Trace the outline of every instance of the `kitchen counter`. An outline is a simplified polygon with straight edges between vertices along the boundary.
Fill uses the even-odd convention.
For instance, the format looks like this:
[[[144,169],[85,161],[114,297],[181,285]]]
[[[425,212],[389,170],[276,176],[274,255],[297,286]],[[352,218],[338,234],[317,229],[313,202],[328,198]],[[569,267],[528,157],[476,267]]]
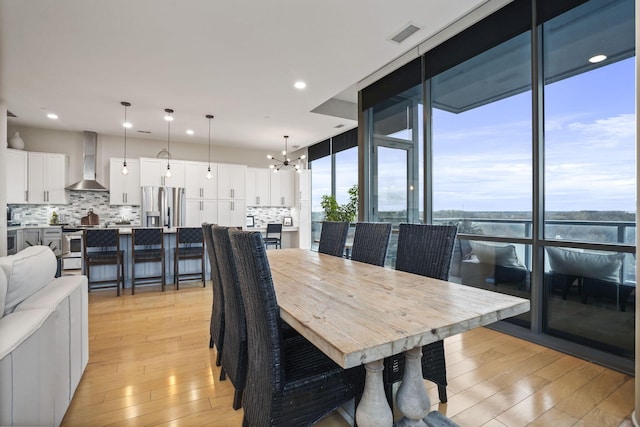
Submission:
[[[13,230],[36,229],[42,229],[47,228],[54,229],[63,227],[60,225],[38,224],[30,224],[28,225],[17,225],[9,226],[8,225],[7,230]]]
[[[245,231],[255,231],[266,232],[267,228],[266,226],[264,227],[243,227],[244,232]],[[284,232],[282,233],[289,232],[297,232],[299,231],[299,227],[283,227],[282,231]]]

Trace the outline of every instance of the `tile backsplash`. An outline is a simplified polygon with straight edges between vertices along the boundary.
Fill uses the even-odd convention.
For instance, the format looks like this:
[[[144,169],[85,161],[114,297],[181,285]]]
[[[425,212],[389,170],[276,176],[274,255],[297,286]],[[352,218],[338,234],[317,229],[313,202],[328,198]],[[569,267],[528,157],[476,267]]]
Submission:
[[[32,224],[44,224],[49,223],[51,216],[54,211],[58,214],[59,222],[74,225],[79,225],[82,217],[86,216],[90,208],[99,216],[100,224],[104,226],[105,222],[113,223],[125,220],[134,225],[140,225],[140,206],[127,206],[109,205],[109,192],[83,191],[69,191],[69,198],[70,203],[66,205],[8,205],[12,210],[14,222],[19,222],[23,225]],[[282,223],[284,217],[294,216],[292,207],[254,207],[248,206],[246,215],[254,215],[255,227],[265,227],[269,223]],[[297,218],[293,218],[293,225],[297,227]]]
[[[289,207],[253,207],[249,206],[247,209],[247,215],[253,215],[254,217],[255,227],[265,227],[269,223],[282,223],[284,217],[292,216],[292,209]],[[297,226],[295,219],[293,226]]]
[[[13,218],[14,222],[19,222],[24,225],[29,224],[44,224],[49,222],[53,211],[57,212],[59,218],[59,222],[74,225],[79,225],[81,218],[87,215],[89,209],[93,209],[93,212],[99,216],[100,224],[103,225],[107,222],[112,223],[124,220],[131,222],[132,226],[140,224],[140,206],[125,206],[109,205],[109,192],[83,191],[69,191],[69,197],[70,204],[66,205],[8,205],[12,210]]]

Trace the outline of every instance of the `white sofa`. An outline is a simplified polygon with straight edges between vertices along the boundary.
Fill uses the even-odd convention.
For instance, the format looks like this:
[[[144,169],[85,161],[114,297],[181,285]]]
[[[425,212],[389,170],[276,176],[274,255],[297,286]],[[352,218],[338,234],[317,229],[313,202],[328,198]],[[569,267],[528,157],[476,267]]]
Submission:
[[[61,422],[88,363],[88,290],[86,276],[73,276],[54,278],[56,269],[56,259],[50,248],[43,246],[32,246],[12,256],[0,257],[0,426],[58,426]]]

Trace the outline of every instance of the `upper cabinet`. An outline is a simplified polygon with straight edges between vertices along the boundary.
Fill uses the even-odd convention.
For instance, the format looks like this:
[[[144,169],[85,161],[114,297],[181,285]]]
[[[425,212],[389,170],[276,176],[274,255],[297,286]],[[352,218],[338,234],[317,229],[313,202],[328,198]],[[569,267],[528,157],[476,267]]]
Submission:
[[[12,204],[21,204],[28,203],[27,195],[28,185],[28,153],[22,150],[6,149],[6,174],[7,178],[6,185],[7,203]]]
[[[27,199],[29,204],[65,204],[68,202],[65,194],[65,188],[67,184],[68,163],[66,155],[62,154],[28,152],[28,186]]]
[[[231,200],[236,199],[243,200],[245,199],[246,183],[246,172],[247,166],[243,165],[226,164],[220,163],[218,166],[218,199],[226,199]]]
[[[217,164],[213,163],[210,166],[211,169],[210,174],[211,178],[207,178],[208,175],[209,163],[187,161],[185,164],[185,193],[187,199],[205,199],[209,200],[213,199],[217,199],[217,185],[218,177]]]
[[[133,206],[140,205],[140,198],[141,194],[140,185],[140,162],[136,159],[127,159],[127,168],[129,171],[126,176],[121,173],[124,159],[120,158],[110,158],[110,184],[109,188],[111,205],[131,205]]]
[[[270,189],[270,179],[272,174],[271,169],[265,168],[259,168],[247,167],[246,196],[247,206],[270,206],[271,202]]]
[[[169,161],[171,176],[167,178],[167,160],[154,158],[140,158],[140,186],[156,186],[179,187],[185,187],[185,161],[173,160]]]
[[[296,196],[298,197],[298,201],[311,201],[311,174],[309,169],[301,169],[299,174],[297,174],[296,181]]]
[[[294,176],[295,172],[291,170],[281,170],[276,173],[271,173],[271,177],[270,181],[271,185],[271,206],[295,206],[294,195]]]

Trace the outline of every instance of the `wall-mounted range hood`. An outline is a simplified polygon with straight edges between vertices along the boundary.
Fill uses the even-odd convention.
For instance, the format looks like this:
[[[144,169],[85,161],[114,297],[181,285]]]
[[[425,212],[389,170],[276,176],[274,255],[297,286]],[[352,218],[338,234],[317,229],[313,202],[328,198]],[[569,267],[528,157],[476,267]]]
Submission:
[[[109,190],[96,181],[96,164],[97,142],[97,132],[84,131],[83,136],[83,146],[84,150],[83,157],[83,179],[67,187],[68,190],[83,191],[107,191]]]

